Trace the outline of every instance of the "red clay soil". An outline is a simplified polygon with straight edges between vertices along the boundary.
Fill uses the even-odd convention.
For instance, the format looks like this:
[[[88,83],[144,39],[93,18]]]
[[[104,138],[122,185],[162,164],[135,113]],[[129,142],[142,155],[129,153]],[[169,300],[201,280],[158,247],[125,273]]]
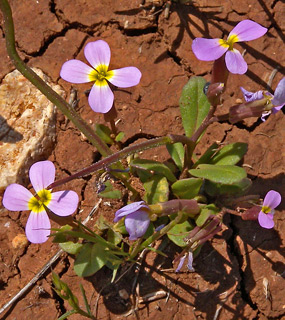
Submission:
[[[30,66],[39,68],[70,92],[71,85],[60,79],[59,74],[61,66],[66,60],[74,58],[84,60],[83,47],[87,42],[102,39],[108,42],[112,50],[111,68],[134,65],[139,68],[143,75],[139,86],[114,93],[119,120],[118,129],[125,132],[124,147],[143,138],[156,137],[170,133],[183,134],[178,105],[181,90],[191,75],[202,75],[209,81],[212,63],[198,62],[191,50],[191,42],[196,37],[224,37],[242,19],[251,19],[270,29],[267,35],[255,41],[240,45],[239,49],[244,52],[250,70],[244,75],[231,75],[224,98],[224,105],[220,108],[223,113],[242,96],[239,89],[241,85],[251,91],[265,88],[273,69],[278,69],[271,86],[273,90],[282,77],[284,62],[284,2],[276,0],[238,1],[197,0],[185,5],[173,3],[167,20],[164,0],[147,1],[145,5],[140,6],[140,0],[101,0],[95,1],[71,0],[11,0],[16,32],[17,47],[21,56]],[[195,273],[189,273],[183,268],[181,273],[175,275],[171,262],[179,248],[168,244],[164,251],[169,258],[158,257],[152,253],[148,254],[139,274],[134,270],[126,274],[118,284],[105,287],[98,300],[98,293],[110,280],[110,272],[105,268],[89,280],[78,278],[73,271],[73,259],[64,255],[53,268],[71,288],[84,306],[78,283],[83,285],[93,308],[97,310],[97,319],[125,319],[125,315],[133,306],[132,285],[137,278],[137,293],[139,297],[161,290],[166,291],[166,297],[147,304],[138,304],[138,312],[129,314],[128,319],[175,319],[220,319],[285,319],[284,242],[285,227],[284,200],[275,213],[275,229],[267,230],[260,228],[256,221],[243,221],[238,217],[226,217],[223,229],[212,241],[205,244],[200,254],[194,261]],[[273,189],[281,193],[284,199],[284,134],[285,119],[283,113],[279,112],[263,122],[250,119],[234,125],[216,123],[209,127],[197,151],[201,153],[214,141],[229,143],[238,141],[248,143],[249,149],[244,161],[245,167],[253,181],[252,193],[264,196],[268,190]],[[41,245],[30,244],[24,249],[13,249],[11,241],[18,234],[23,234],[28,213],[9,212],[2,207],[0,218],[0,307],[24,286],[58,250],[58,246],[49,241]],[[87,166],[100,159],[98,153],[62,115],[58,112],[57,131],[57,140],[49,159],[56,163],[58,179]],[[1,315],[5,319],[29,319],[48,320],[55,319],[71,308],[52,291],[49,271],[23,298],[5,313]],[[99,199],[96,193],[95,178],[74,180],[67,186],[80,194],[80,206],[76,216],[84,219]],[[104,117],[91,111],[84,92],[91,85],[75,85],[80,99],[78,111],[89,124],[104,123]],[[116,209],[123,205],[123,201],[103,200],[94,218],[100,214],[112,220]],[[3,32],[0,41],[0,79],[15,68],[7,57]],[[144,152],[145,157],[166,160],[168,156],[164,148]],[[74,315],[68,319],[82,319],[82,316]]]

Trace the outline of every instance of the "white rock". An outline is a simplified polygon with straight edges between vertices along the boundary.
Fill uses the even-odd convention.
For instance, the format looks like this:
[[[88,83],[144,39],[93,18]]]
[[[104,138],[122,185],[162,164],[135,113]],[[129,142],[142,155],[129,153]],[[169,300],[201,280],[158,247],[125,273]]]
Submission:
[[[17,183],[24,184],[28,182],[28,172],[29,168],[34,162],[46,159],[55,145],[55,126],[56,122],[55,115],[55,108],[51,102],[17,70],[15,70],[5,76],[0,87],[0,195],[9,184],[17,182]],[[60,86],[51,83],[49,78],[39,69],[33,70],[58,93],[63,96],[66,95]]]

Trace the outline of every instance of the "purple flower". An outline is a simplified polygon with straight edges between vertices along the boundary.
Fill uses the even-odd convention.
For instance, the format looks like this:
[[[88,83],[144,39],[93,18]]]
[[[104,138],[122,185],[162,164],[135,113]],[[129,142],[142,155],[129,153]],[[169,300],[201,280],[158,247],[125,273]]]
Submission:
[[[176,273],[179,272],[183,265],[188,254],[188,260],[187,267],[189,271],[194,272],[195,272],[195,268],[194,270],[192,263],[193,265],[193,254],[190,250],[189,252],[184,254],[180,259],[179,263],[175,271]]]
[[[285,104],[285,78],[282,78],[280,82],[279,81],[273,96],[270,92],[260,90],[256,92],[250,92],[241,87],[242,93],[243,91],[244,99],[248,102],[249,102],[266,98],[268,102],[268,106],[266,106],[265,111],[261,117],[262,121],[265,121],[267,116],[272,113],[274,114],[281,110],[282,108]]]
[[[76,210],[79,199],[77,194],[73,191],[60,191],[52,193],[51,190],[46,189],[55,179],[55,165],[50,161],[41,161],[32,165],[29,171],[29,177],[36,194],[35,196],[27,189],[21,185],[15,183],[8,186],[5,191],[3,198],[3,204],[6,209],[13,211],[20,211],[31,210],[31,212],[27,222],[25,230],[28,240],[33,243],[42,243],[47,241],[50,231],[51,225],[46,211],[46,207],[59,216],[67,216],[72,214]]]
[[[273,228],[274,224],[273,217],[274,213],[274,209],[280,204],[281,200],[281,195],[277,192],[273,190],[270,190],[266,195],[264,199],[263,205],[261,211],[259,212],[258,219],[260,226],[264,228],[269,229]]]
[[[250,20],[244,20],[239,22],[231,32],[226,40],[215,38],[217,39],[211,39],[197,38],[193,40],[192,47],[193,52],[198,59],[205,61],[210,61],[219,59],[225,52],[225,62],[228,69],[231,73],[238,74],[244,74],[247,70],[247,64],[239,51],[233,48],[234,43],[244,41],[248,41],[256,39],[264,35],[268,30],[255,22]]]
[[[150,211],[149,207],[145,204],[144,200],[139,202],[135,202],[124,207],[120,209],[115,213],[115,217],[114,222],[117,222],[125,216],[125,226],[130,236],[129,237],[130,240],[135,240],[144,235],[147,230],[150,223],[149,213]]]
[[[123,88],[131,87],[136,85],[140,82],[141,72],[135,67],[127,67],[108,71],[108,68],[110,61],[111,54],[109,46],[106,42],[102,40],[88,43],[85,47],[84,52],[85,57],[92,67],[89,66],[83,62],[75,59],[65,62],[62,67],[59,75],[65,80],[72,83],[81,83],[94,82],[94,84],[89,95],[88,100],[90,106],[95,112],[106,113],[112,108],[114,97],[113,93],[108,84],[109,82],[118,87]]]

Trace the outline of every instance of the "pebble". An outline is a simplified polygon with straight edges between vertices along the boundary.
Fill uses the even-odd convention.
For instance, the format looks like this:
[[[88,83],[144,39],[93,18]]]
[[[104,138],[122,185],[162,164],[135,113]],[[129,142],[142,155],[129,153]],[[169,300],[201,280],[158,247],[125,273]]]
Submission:
[[[55,142],[56,127],[55,108],[53,104],[34,86],[18,71],[15,70],[5,76],[0,86],[0,196],[7,186],[12,183],[17,183],[24,184],[28,182],[28,169],[35,161],[44,160],[48,157],[54,146]],[[38,68],[33,70],[60,95],[65,96],[63,89],[58,85],[53,84],[47,76]]]

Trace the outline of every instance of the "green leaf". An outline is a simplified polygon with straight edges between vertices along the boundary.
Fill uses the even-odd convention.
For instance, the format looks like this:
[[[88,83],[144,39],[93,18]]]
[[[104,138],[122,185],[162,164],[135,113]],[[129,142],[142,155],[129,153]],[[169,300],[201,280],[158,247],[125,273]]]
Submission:
[[[53,234],[54,237],[53,240],[54,243],[62,243],[66,242],[71,239],[69,237],[69,240],[65,232],[65,231],[69,231],[73,229],[72,228],[70,225],[65,225],[61,227],[60,228],[56,233]]]
[[[200,164],[210,163],[210,160],[212,156],[216,153],[217,153],[218,149],[218,145],[217,143],[213,143],[205,152],[195,163],[192,168],[194,169],[195,168]]]
[[[57,320],[62,320],[69,319],[67,318],[73,314],[75,314],[79,312],[76,310],[71,310],[64,313],[64,314],[60,316]]]
[[[203,91],[203,89],[206,83],[205,79],[201,77],[192,77],[184,87],[179,101],[180,109],[182,120],[183,126],[187,137],[191,137],[201,124],[204,119],[207,115],[210,108],[210,104],[206,96]]]
[[[106,263],[107,261],[107,256],[105,248],[103,247],[98,243],[92,244],[88,243],[83,246],[83,247],[76,258],[74,262],[74,270],[77,275],[81,277],[87,277],[92,275],[102,268]]]
[[[232,195],[239,196],[244,193],[249,189],[252,184],[251,180],[249,178],[245,178],[230,185],[222,184],[218,184],[210,181],[206,181],[205,184],[205,191],[206,191],[208,195],[212,196],[225,195]]]
[[[194,227],[188,220],[187,220],[183,222],[183,223],[175,225],[167,234],[168,238],[177,245],[181,247],[185,247],[187,244],[184,240],[184,238],[186,238],[188,234]]]
[[[122,237],[119,233],[115,232],[111,229],[108,229],[107,234],[107,241],[116,245],[120,243],[122,241]]]
[[[181,171],[182,171],[184,164],[184,159],[185,151],[184,147],[182,143],[178,142],[178,143],[171,144],[167,144],[166,147],[171,157],[176,165],[179,169]]]
[[[75,243],[71,241],[69,241],[65,242],[59,243],[60,248],[64,250],[66,252],[70,254],[76,255],[75,254],[79,253],[79,252],[83,246],[83,244],[77,243]]]
[[[108,144],[113,144],[114,141],[113,140],[110,136],[111,134],[111,129],[106,126],[102,124],[95,124],[95,131],[98,136],[105,142]]]
[[[144,187],[146,192],[143,198],[146,203],[151,204],[155,204],[155,203],[168,201],[169,191],[169,185],[166,178],[161,176],[155,176],[151,178],[148,181],[143,184]]]
[[[171,187],[174,194],[177,198],[182,199],[192,199],[196,196],[197,196],[199,192],[203,182],[203,179],[199,178],[187,178],[189,179],[184,179],[176,181]]]
[[[103,214],[100,214],[99,218],[98,218],[96,223],[95,225],[99,230],[103,231],[109,229],[109,226],[107,221],[104,217]]]
[[[177,180],[176,178],[170,169],[165,165],[157,161],[144,159],[137,158],[131,161],[131,165],[135,167],[138,171],[138,175],[141,167],[146,172],[150,178],[154,174],[159,174],[162,176],[166,177],[170,182],[174,182]],[[142,180],[143,183],[146,180]]]
[[[100,192],[98,195],[101,197],[112,199],[120,199],[122,198],[122,194],[121,194],[120,190],[114,190],[112,185],[110,181],[106,181],[105,184],[106,187],[104,191]]]
[[[246,154],[247,150],[247,144],[238,142],[237,143],[233,143],[225,146],[221,149],[211,158],[210,162],[208,162],[209,164],[228,165],[234,165],[238,163],[243,157]]]
[[[237,166],[227,165],[217,165],[205,164],[201,164],[196,168],[198,169],[193,169],[189,170],[189,173],[194,176],[197,177],[206,179],[216,183],[227,184],[232,184],[246,178],[246,171],[242,168]]]
[[[122,141],[123,137],[124,139],[125,133],[123,132],[119,132],[115,138],[115,141],[118,142]]]
[[[83,297],[86,310],[89,315],[92,316],[91,310],[88,302],[87,299],[85,291],[81,283],[80,284],[80,289]]]
[[[209,204],[202,209],[200,213],[197,217],[195,221],[197,225],[197,226],[202,227],[210,215],[215,215],[219,213],[220,211],[220,209],[213,204]]]

